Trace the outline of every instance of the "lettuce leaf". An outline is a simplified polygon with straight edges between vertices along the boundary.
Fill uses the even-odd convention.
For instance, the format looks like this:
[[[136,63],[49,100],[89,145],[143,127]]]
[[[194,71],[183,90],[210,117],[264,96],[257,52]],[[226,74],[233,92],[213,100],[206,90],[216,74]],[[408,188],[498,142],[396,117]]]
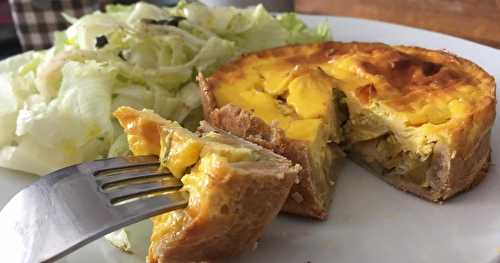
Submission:
[[[319,42],[324,41],[330,39],[330,30],[326,22],[322,23],[317,26],[316,30],[307,27],[307,26],[303,21],[299,19],[295,13],[286,13],[278,16],[278,20],[283,28],[287,30],[288,34],[287,43],[299,43],[301,44]]]
[[[111,88],[113,84],[114,71],[102,66],[96,62],[82,63],[72,61],[65,64],[62,69],[63,76],[58,97],[48,103],[39,95],[32,95],[24,104],[23,108],[18,111],[15,133],[15,137],[10,150],[8,155],[9,159],[0,161],[0,165],[15,169],[23,168],[22,170],[38,174],[45,174],[55,169],[87,160],[105,157],[112,140],[113,132],[110,115],[111,111]],[[34,157],[43,160],[32,160],[31,152],[39,154],[45,151],[44,158]],[[31,165],[35,162],[40,164]]]
[[[216,7],[210,8],[200,3],[192,3],[171,10],[172,14],[184,16],[189,24],[193,24],[207,31],[215,33],[220,37],[234,42],[237,49],[241,52],[248,52],[290,44],[318,42],[328,40],[330,37],[328,28],[325,23],[319,25],[316,30],[308,28],[295,14],[291,13],[281,15],[276,18],[269,14],[261,4],[256,6],[244,9],[240,9],[232,7]]]

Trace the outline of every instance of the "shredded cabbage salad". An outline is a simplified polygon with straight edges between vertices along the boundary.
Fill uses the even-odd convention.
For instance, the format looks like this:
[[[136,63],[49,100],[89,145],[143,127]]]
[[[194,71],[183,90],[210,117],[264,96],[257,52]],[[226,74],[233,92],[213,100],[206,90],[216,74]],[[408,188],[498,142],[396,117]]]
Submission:
[[[24,53],[0,62],[0,166],[42,175],[63,167],[84,161],[127,154],[128,147],[125,135],[110,113],[119,106],[126,105],[139,109],[146,108],[152,109],[165,118],[186,123],[196,123],[201,117],[199,92],[194,79],[198,72],[210,74],[222,64],[244,53],[289,44],[324,41],[330,38],[328,25],[322,24],[315,29],[309,28],[292,13],[275,16],[270,14],[260,5],[244,9],[229,7],[208,7],[199,3],[181,2],[176,7],[165,8],[143,3],[128,6],[118,5],[108,5],[105,12],[95,12],[77,19],[65,15],[71,25],[66,31],[56,33],[54,46],[48,50]]]

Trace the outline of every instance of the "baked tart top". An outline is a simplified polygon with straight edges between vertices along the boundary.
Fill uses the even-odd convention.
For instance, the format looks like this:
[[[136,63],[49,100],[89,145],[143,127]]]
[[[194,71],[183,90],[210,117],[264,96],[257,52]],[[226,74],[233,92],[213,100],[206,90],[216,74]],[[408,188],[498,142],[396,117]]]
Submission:
[[[443,51],[433,51],[415,47],[397,46],[392,47],[384,44],[374,43],[353,43],[325,42],[327,43],[283,47],[250,54],[224,66],[207,80],[207,84],[213,91],[217,105],[234,104],[255,114],[265,120],[274,121],[287,132],[288,136],[297,139],[307,139],[307,135],[296,136],[292,130],[305,131],[315,129],[311,121],[322,116],[328,106],[328,88],[335,87],[343,92],[348,105],[351,122],[346,126],[364,125],[368,127],[363,134],[350,134],[350,141],[363,140],[379,136],[389,129],[401,140],[407,150],[429,155],[435,142],[443,139],[454,151],[459,148],[465,152],[471,150],[479,140],[492,126],[495,113],[495,80],[478,66],[471,62]],[[294,125],[297,120],[309,122],[301,126]]]

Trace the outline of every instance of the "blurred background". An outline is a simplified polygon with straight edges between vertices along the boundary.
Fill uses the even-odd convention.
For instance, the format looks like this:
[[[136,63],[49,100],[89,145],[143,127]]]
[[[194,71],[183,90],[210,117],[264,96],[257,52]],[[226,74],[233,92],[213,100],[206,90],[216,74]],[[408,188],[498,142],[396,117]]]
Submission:
[[[207,5],[232,5],[242,7],[262,2],[267,9],[275,12],[294,11],[300,13],[345,16],[364,18],[390,22],[446,33],[494,47],[500,48],[500,0],[353,0],[349,1],[341,0],[277,0],[269,1],[247,0],[201,0]],[[0,0],[0,59],[20,52],[25,50],[46,48],[50,44],[53,30],[64,30],[68,25],[59,13],[64,12],[77,17],[96,9],[102,9],[106,3],[130,4],[137,1],[129,0],[39,0],[32,1],[23,0]],[[178,0],[151,0],[147,2],[159,5],[171,6],[176,4]]]
[[[341,16],[350,16],[384,21],[416,27],[449,34],[464,38],[487,45],[500,48],[500,0],[352,0],[348,1],[340,0],[295,0],[295,9],[300,13],[331,14]]]

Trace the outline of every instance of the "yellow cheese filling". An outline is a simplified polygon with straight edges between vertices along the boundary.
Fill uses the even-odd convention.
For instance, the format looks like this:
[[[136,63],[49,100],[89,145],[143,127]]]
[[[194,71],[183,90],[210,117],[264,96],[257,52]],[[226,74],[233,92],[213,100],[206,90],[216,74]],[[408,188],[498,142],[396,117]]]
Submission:
[[[189,168],[196,164],[205,155],[215,154],[225,159],[229,162],[238,162],[248,160],[257,160],[256,152],[251,149],[226,144],[219,142],[224,137],[214,132],[204,134],[201,138],[177,125],[172,125],[167,127],[163,127],[160,144],[161,145],[160,158],[161,166],[166,168],[176,177],[181,178]]]
[[[193,165],[198,161],[200,153],[203,147],[202,142],[196,136],[186,136],[186,134],[180,134],[171,129],[167,134],[167,136],[161,140],[161,151],[160,153],[162,166],[166,167],[172,174],[178,178],[181,178],[187,168]]]
[[[273,124],[284,130],[288,138],[313,142],[318,135],[318,131],[324,123],[328,124],[333,101],[332,97],[334,80],[317,68],[289,68],[285,70],[281,68],[274,71],[269,67],[262,67],[262,71],[255,70],[248,73],[244,82],[223,83],[214,92],[219,107],[229,103],[251,112],[269,124]]]

